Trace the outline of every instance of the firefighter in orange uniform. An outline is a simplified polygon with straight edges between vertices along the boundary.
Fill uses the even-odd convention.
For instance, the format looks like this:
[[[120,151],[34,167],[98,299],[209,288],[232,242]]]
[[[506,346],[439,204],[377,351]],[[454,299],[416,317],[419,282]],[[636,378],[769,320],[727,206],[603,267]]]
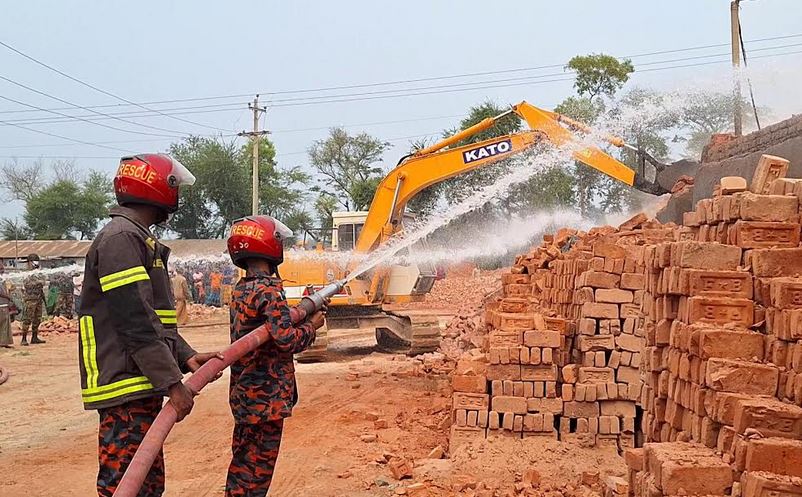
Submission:
[[[232,364],[229,401],[235,423],[232,445],[232,456],[226,483],[226,497],[264,497],[269,490],[281,440],[284,418],[289,417],[298,398],[294,372],[293,354],[303,351],[314,342],[316,330],[324,324],[324,311],[317,312],[301,325],[292,324],[278,269],[283,260],[283,240],[293,235],[281,222],[267,216],[251,216],[233,223],[228,241],[228,250],[234,264],[247,271],[234,288],[230,306],[231,338],[232,343],[262,325],[268,325],[270,337],[265,344]]]
[[[99,470],[97,478],[97,492],[100,497],[111,497],[142,439],[162,407],[163,398],[166,394],[178,413],[178,420],[183,419],[193,407],[193,395],[182,383],[183,373],[194,371],[211,358],[220,355],[213,353],[196,353],[178,333],[176,312],[167,269],[169,249],[160,243],[150,231],[150,226],[165,222],[178,206],[179,186],[194,184],[194,176],[178,161],[166,155],[144,154],[122,159],[114,180],[114,190],[119,205],[111,209],[111,219],[97,235],[87,254],[80,307],[79,362],[84,409],[99,411]],[[164,462],[161,453],[151,469],[138,496],[143,497],[159,497],[164,492]]]

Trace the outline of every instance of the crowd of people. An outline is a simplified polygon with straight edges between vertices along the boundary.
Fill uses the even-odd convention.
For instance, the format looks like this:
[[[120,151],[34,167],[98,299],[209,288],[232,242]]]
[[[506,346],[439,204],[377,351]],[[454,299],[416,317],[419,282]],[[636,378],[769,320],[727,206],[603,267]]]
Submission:
[[[17,273],[12,277],[6,277],[0,271],[0,347],[13,347],[11,323],[20,320],[22,334],[21,345],[38,344],[46,343],[39,336],[39,327],[43,318],[61,316],[71,320],[77,313],[77,307],[80,301],[81,284],[83,279],[82,274],[76,271],[64,271],[51,273],[49,277],[40,272],[32,271],[39,269],[39,256],[31,253],[27,258],[27,268],[31,273]],[[30,331],[31,341],[27,339]]]

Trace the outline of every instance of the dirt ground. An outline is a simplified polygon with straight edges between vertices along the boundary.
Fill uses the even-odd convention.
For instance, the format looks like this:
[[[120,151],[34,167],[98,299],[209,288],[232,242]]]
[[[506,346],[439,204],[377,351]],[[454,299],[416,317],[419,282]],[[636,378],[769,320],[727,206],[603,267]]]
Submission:
[[[494,490],[512,486],[528,468],[536,468],[545,479],[563,486],[558,490],[567,495],[582,494],[572,486],[583,471],[593,470],[608,474],[624,474],[623,461],[616,455],[540,440],[473,443],[442,459],[426,459],[435,446],[446,447],[450,408],[448,376],[421,374],[420,363],[402,356],[374,352],[372,334],[331,335],[334,351],[330,362],[298,365],[300,401],[286,427],[271,495],[360,496],[391,495],[508,495]],[[0,495],[12,497],[58,495],[64,497],[93,495],[96,466],[96,413],[81,409],[77,367],[77,334],[50,334],[46,345],[0,349],[0,363],[12,371],[8,382],[0,386]],[[227,376],[203,390],[191,415],[174,429],[166,445],[167,496],[221,496],[228,462],[232,422],[227,402]],[[199,350],[211,350],[227,345],[227,327],[219,325],[185,330],[183,335]],[[414,478],[399,481],[392,478],[386,461],[394,455],[414,461]]]

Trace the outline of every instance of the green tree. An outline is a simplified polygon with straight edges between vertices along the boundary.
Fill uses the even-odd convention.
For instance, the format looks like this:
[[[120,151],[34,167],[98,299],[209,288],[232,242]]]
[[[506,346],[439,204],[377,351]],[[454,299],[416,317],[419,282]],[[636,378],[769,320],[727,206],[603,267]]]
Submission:
[[[33,234],[25,224],[16,219],[2,218],[0,221],[0,235],[3,240],[28,240],[33,238]]]
[[[252,197],[252,147],[248,144],[240,146],[235,141],[225,141],[219,138],[190,137],[182,141],[171,145],[169,152],[191,170],[197,178],[194,186],[182,189],[180,207],[170,223],[170,228],[183,238],[222,238],[232,222],[251,213]],[[289,216],[295,216],[306,199],[306,185],[310,178],[298,168],[282,169],[275,163],[275,147],[269,140],[261,139],[259,157],[260,198],[259,213],[273,215],[283,221]]]
[[[696,92],[685,97],[687,102],[683,109],[681,119],[687,129],[685,135],[686,145],[685,156],[691,158],[699,158],[704,147],[709,141],[713,134],[726,132],[733,130],[733,118],[735,111],[733,95],[729,93],[707,92]],[[754,111],[750,102],[742,99],[741,106],[744,116],[744,122],[750,122],[754,117]],[[761,116],[768,113],[768,109],[758,108],[758,115]]]
[[[110,193],[96,190],[94,184],[79,185],[75,180],[64,179],[56,181],[37,192],[26,204],[23,218],[35,239],[89,239],[93,237],[102,219],[107,215],[110,198]]]
[[[280,168],[275,159],[276,153],[274,144],[268,140],[262,139],[259,143],[259,167],[260,213],[271,215],[285,222],[291,215],[296,217],[307,196],[306,189],[311,180],[311,176],[303,171],[297,166],[286,168]],[[252,179],[253,148],[251,144],[245,144],[241,150],[245,169],[250,172],[248,174]]]
[[[4,186],[10,198],[24,202],[24,225],[15,220],[3,219],[0,228],[4,238],[67,239],[89,239],[93,237],[101,222],[107,215],[109,206],[113,199],[112,183],[108,176],[99,172],[91,171],[84,177],[74,163],[67,161],[54,162],[50,166],[53,179],[47,180],[44,163],[39,161],[26,166],[14,163],[5,166],[0,173],[4,181]]]
[[[197,178],[194,186],[181,189],[180,207],[171,221],[170,228],[182,238],[221,238],[232,221],[242,217],[250,212],[250,201],[251,183],[240,152],[240,147],[233,141],[226,142],[220,139],[192,136],[180,142],[171,144],[168,153],[183,163]]]
[[[576,73],[574,86],[580,96],[587,96],[591,101],[600,96],[612,97],[628,80],[630,75],[635,69],[630,60],[619,60],[612,56],[601,54],[593,54],[582,56],[574,56],[565,67]]]
[[[327,139],[315,141],[308,151],[310,162],[322,177],[324,185],[329,189],[325,192],[334,197],[345,210],[364,210],[368,208],[382,175],[381,156],[391,145],[365,133],[350,135],[342,128],[332,128]]]
[[[578,95],[567,98],[554,109],[557,112],[589,125],[594,125],[603,116],[614,117],[620,109],[614,108],[608,110],[604,98],[612,98],[627,81],[635,68],[629,60],[621,61],[604,53],[573,57],[565,67],[576,73],[574,86]],[[632,189],[594,169],[580,162],[575,162],[572,173],[574,196],[573,200],[581,213],[586,216],[621,211],[633,203]],[[624,132],[628,141],[648,143],[661,152],[667,149],[664,142],[659,140],[655,129],[636,124]],[[639,95],[632,95],[633,100]]]

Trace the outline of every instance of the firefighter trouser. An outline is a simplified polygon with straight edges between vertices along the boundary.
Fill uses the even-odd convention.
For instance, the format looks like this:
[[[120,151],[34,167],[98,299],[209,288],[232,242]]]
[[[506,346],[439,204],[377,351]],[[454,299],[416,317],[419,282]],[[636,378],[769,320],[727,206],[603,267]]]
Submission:
[[[99,497],[112,497],[123,475],[150,426],[161,409],[163,400],[160,396],[131,401],[119,406],[99,410],[99,470],[97,480],[97,490]],[[161,497],[164,491],[165,475],[163,454],[161,450],[136,497]]]
[[[283,419],[253,424],[235,423],[232,445],[232,459],[227,476],[225,497],[265,497],[269,489],[279,451],[283,426]]]

